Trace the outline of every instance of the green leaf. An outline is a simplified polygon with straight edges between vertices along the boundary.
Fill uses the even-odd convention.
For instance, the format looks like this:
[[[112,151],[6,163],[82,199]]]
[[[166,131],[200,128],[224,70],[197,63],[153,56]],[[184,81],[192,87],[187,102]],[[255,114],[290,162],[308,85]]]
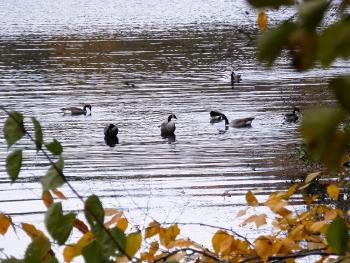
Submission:
[[[326,233],[326,239],[328,244],[335,252],[339,254],[343,254],[347,251],[349,238],[348,229],[346,223],[344,219],[338,216],[329,226]]]
[[[307,146],[313,158],[317,160],[321,160],[328,168],[332,170],[336,168],[340,165],[343,154],[346,148],[349,137],[349,133],[343,133],[338,130],[338,126],[345,116],[344,112],[335,108],[317,108],[305,112],[301,128],[301,132]]]
[[[61,245],[65,243],[65,242],[68,238],[71,232],[73,227],[73,223],[76,217],[77,216],[73,213],[69,213],[65,215],[63,215],[62,207],[62,203],[54,203],[47,211],[45,217],[45,224],[48,231],[54,240],[55,239],[58,243],[60,245]]]
[[[297,27],[294,23],[286,22],[281,25],[277,27],[267,31],[260,36],[257,43],[258,55],[259,60],[267,62],[268,66],[271,66],[275,60],[280,54],[283,47],[287,46],[290,37],[295,31]]]
[[[109,256],[115,256],[116,252],[120,252],[119,255],[122,256],[124,251],[125,253],[126,243],[126,237],[124,232],[117,227],[113,227],[115,228],[109,229],[110,233],[113,238],[113,239],[104,231],[100,233],[100,237],[99,237],[98,241],[101,242],[102,248],[104,255]]]
[[[104,210],[101,202],[97,196],[96,195],[92,195],[88,197],[89,198],[85,201],[85,205],[84,210],[85,216],[93,231],[95,235],[96,236],[97,236],[99,232],[103,230],[102,226],[104,222]]]
[[[257,8],[266,7],[278,7],[284,5],[294,5],[295,3],[295,1],[293,0],[248,0],[249,3],[253,6]]]
[[[141,232],[137,232],[133,233],[130,233],[126,238],[125,251],[127,255],[131,258],[135,257],[134,256],[140,248],[142,243],[142,236]]]
[[[347,18],[340,21],[331,25],[327,28],[324,31],[319,38],[318,57],[323,66],[329,66],[337,57],[346,59],[350,57],[350,18]]]
[[[63,152],[63,148],[59,141],[58,142],[55,138],[52,143],[46,144],[47,149],[54,155],[59,155]]]
[[[35,133],[35,142],[37,150],[40,150],[42,146],[43,140],[43,135],[40,123],[39,122],[35,117],[31,117],[32,121],[34,125]]]
[[[312,1],[307,1],[302,3],[299,8],[299,13],[300,17],[303,27],[307,29],[312,31],[315,30],[322,20],[325,13],[329,6],[330,2],[326,0],[310,0]]]
[[[83,248],[82,252],[83,258],[84,256],[85,263],[105,263],[109,262],[105,255],[103,254],[101,246],[96,240],[95,240]]]
[[[10,112],[10,116],[6,119],[4,126],[3,132],[8,145],[8,149],[10,147],[23,137],[25,133],[25,130],[23,124],[23,116],[21,113],[12,111],[14,112]]]
[[[22,150],[18,150],[15,150],[7,156],[6,162],[6,166],[7,172],[10,177],[12,182],[15,182],[18,177],[21,168],[22,162]]]
[[[346,77],[341,77],[333,79],[331,81],[329,87],[334,91],[336,98],[343,108],[349,112],[350,110],[350,76]]]
[[[41,181],[43,187],[43,191],[46,191],[51,189],[55,189],[59,187],[65,183],[65,180],[63,176],[62,175],[64,165],[64,161],[62,156],[61,155],[59,159],[55,164],[56,168],[52,165],[48,170],[48,171]]]
[[[58,263],[57,259],[53,257],[50,253],[51,247],[51,245],[48,239],[42,237],[38,237],[33,240],[33,241],[27,248],[26,252],[25,253],[25,258],[24,262],[27,263]]]

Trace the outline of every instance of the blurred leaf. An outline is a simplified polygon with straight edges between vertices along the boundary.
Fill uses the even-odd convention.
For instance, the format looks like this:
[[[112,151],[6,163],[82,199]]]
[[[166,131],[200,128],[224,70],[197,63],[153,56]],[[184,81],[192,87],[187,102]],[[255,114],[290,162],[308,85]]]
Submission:
[[[346,77],[341,77],[333,79],[331,81],[329,87],[334,91],[336,98],[343,108],[349,112],[350,112],[350,76]]]
[[[338,200],[339,195],[340,191],[338,187],[336,185],[332,184],[331,184],[327,186],[327,193],[332,199],[337,200]]]
[[[130,233],[126,238],[126,242],[125,251],[129,258],[133,258],[134,256],[140,248],[141,246],[142,241],[142,237],[141,232],[137,232],[135,233]]]
[[[15,150],[7,156],[6,161],[6,169],[8,174],[11,179],[12,182],[15,182],[17,179],[21,168],[22,162],[22,150],[18,149],[16,150]]]
[[[327,230],[326,235],[326,239],[328,244],[332,249],[334,251],[339,254],[343,254],[347,251],[349,238],[348,229],[346,223],[344,219],[340,217],[337,217],[330,225]]]
[[[159,234],[160,228],[160,224],[156,221],[152,221],[148,226],[145,231],[145,239],[148,238],[149,238],[157,234]]]
[[[22,260],[21,260],[11,257],[12,258],[5,259],[0,262],[2,263],[23,263],[26,261]]]
[[[58,263],[57,259],[54,258],[51,253],[51,245],[49,241],[45,238],[41,237],[36,237],[33,241],[27,248],[26,252],[25,253],[25,263]]]
[[[21,223],[21,227],[32,240],[37,239],[35,238],[39,237],[43,238],[48,239],[42,231],[37,229],[34,225],[26,223]]]
[[[259,60],[267,62],[268,66],[271,66],[275,60],[280,54],[283,47],[287,46],[289,38],[293,33],[296,29],[296,24],[289,22],[284,22],[283,24],[275,28],[269,30],[265,32],[259,37],[257,45],[258,52],[258,56]]]
[[[57,197],[62,200],[66,200],[67,199],[64,194],[60,191],[56,189],[51,189],[51,192]]]
[[[339,166],[349,138],[348,134],[339,132],[337,128],[339,124],[345,117],[345,113],[339,109],[333,108],[317,108],[305,112],[301,128],[301,132],[313,158],[317,160],[322,160],[325,165],[330,169],[334,169]]]
[[[306,184],[311,183],[313,180],[314,179],[320,175],[322,173],[320,172],[314,172],[309,174],[308,174],[305,179],[304,182]]]
[[[63,151],[63,149],[61,143],[55,139],[51,142],[52,143],[46,144],[47,149],[54,155],[60,155]]]
[[[63,215],[62,207],[62,203],[54,203],[47,211],[45,217],[45,224],[47,229],[50,234],[58,243],[60,245],[64,244],[64,243],[68,238],[71,232],[73,227],[73,223],[76,216],[74,213],[69,213],[65,215]]]
[[[302,24],[302,26],[308,30],[315,30],[317,26],[319,26],[327,9],[328,9],[330,2],[326,0],[312,0],[310,1],[306,1],[302,3],[299,7],[299,13]]]
[[[300,29],[294,31],[291,35],[289,39],[288,46],[289,54],[292,59],[292,63],[293,67],[299,71],[303,71],[312,68],[317,57],[317,36],[315,32],[310,32]]]
[[[90,231],[89,230],[89,229],[86,224],[82,221],[76,218],[75,219],[73,223],[73,226],[77,229],[84,234]]]
[[[257,8],[266,7],[278,7],[284,5],[294,5],[295,3],[295,1],[293,0],[248,0],[249,3],[253,6]]]
[[[0,233],[1,235],[5,235],[8,229],[11,224],[11,218],[2,213],[0,213]]]
[[[65,180],[63,176],[62,176],[64,164],[64,160],[62,156],[60,156],[58,161],[55,163],[56,169],[52,164],[48,170],[46,174],[41,180],[42,185],[43,187],[43,191],[46,191],[51,189],[55,189],[59,187],[65,183]]]
[[[161,244],[167,247],[168,244],[176,239],[177,236],[180,232],[180,230],[176,223],[173,225],[167,228],[160,228],[159,237]]]
[[[212,238],[212,245],[216,254],[220,254],[221,256],[225,256],[231,253],[232,247],[233,242],[234,244],[235,239],[225,231],[219,230],[214,234],[214,235]]]
[[[42,194],[42,199],[46,207],[49,208],[53,203],[53,198],[50,192],[48,191],[44,191]]]
[[[82,253],[83,256],[86,263],[104,263],[109,262],[103,253],[101,246],[95,239],[94,241],[93,241],[83,248]]]
[[[97,241],[101,244],[101,248],[103,252],[103,253],[106,257],[113,256],[115,256],[118,251],[120,256],[122,252],[125,252],[126,241],[126,237],[123,231],[122,231],[116,227],[109,229],[110,236],[106,231],[101,231],[98,236]]]
[[[257,23],[260,31],[265,31],[267,23],[267,16],[264,10],[260,10],[262,11],[259,11],[258,16]]]
[[[274,253],[273,250],[273,241],[271,237],[269,236],[259,236],[254,242],[255,246],[255,250],[258,255],[262,258],[264,262],[267,262],[267,259]]]
[[[320,221],[312,223],[311,227],[310,225],[310,230],[315,233],[317,233],[323,231],[323,230],[327,224],[327,222],[325,219],[324,221]]]
[[[117,223],[117,228],[124,232],[125,232],[126,228],[127,230],[128,224],[128,220],[124,217],[123,217],[119,219]]]
[[[249,223],[255,223],[257,228],[258,228],[263,225],[267,224],[266,220],[266,216],[265,214],[261,214],[259,215],[253,215],[246,219],[242,224],[242,226],[244,226]]]
[[[68,245],[65,247],[63,252],[64,260],[67,262],[71,262],[73,258],[77,257],[77,256],[81,255],[82,251],[94,238],[92,233],[91,232],[87,232],[82,236],[76,244],[72,244]]]
[[[11,112],[9,117],[6,119],[3,130],[4,134],[4,136],[8,145],[8,149],[10,147],[23,137],[25,133],[25,130],[23,124],[23,116],[21,113],[13,111],[14,112]]]
[[[37,150],[40,150],[42,146],[43,140],[43,135],[40,123],[39,122],[35,117],[31,117],[32,121],[34,125],[35,133],[35,142]]]
[[[92,195],[88,197],[89,198],[85,201],[85,205],[84,210],[85,216],[90,226],[92,231],[97,239],[99,239],[99,235],[104,231],[103,227],[104,219],[104,210],[101,202],[97,196],[96,195]]]
[[[246,194],[246,200],[248,204],[249,205],[253,207],[257,207],[259,204],[258,200],[256,198],[252,192],[250,191],[249,190]]]
[[[346,59],[350,57],[350,18],[346,18],[329,26],[329,27],[324,30],[319,39],[318,57],[323,66],[329,66],[337,57]]]

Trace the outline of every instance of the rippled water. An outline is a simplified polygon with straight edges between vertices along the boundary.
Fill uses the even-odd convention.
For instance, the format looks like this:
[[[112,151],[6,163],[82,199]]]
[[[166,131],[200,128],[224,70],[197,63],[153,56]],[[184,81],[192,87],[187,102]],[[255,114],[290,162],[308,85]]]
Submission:
[[[261,195],[288,187],[289,175],[299,174],[290,157],[296,143],[298,124],[285,124],[282,116],[296,105],[303,109],[320,102],[327,103],[331,99],[325,89],[328,78],[349,70],[349,65],[341,61],[329,70],[317,69],[301,74],[293,71],[286,58],[279,59],[276,69],[267,70],[256,61],[254,44],[256,12],[248,8],[244,2],[218,1],[133,1],[23,1],[0,1],[0,7],[8,15],[0,17],[0,104],[11,110],[23,112],[27,117],[35,115],[42,124],[46,140],[57,139],[64,145],[65,173],[76,189],[84,196],[94,193],[100,196],[106,206],[124,209],[132,224],[142,226],[153,218],[163,222],[199,222],[230,227],[240,221],[234,221],[235,213],[245,204],[244,195],[247,190],[252,190]],[[47,162],[30,146],[24,157],[24,165],[17,183],[11,185],[3,167],[7,151],[2,133],[0,139],[0,210],[14,216],[20,221],[29,217],[39,222],[45,209],[41,200],[40,177],[45,174]],[[230,128],[224,135],[209,123],[209,113],[212,108],[224,112],[230,119],[255,116],[252,127],[244,129]],[[177,115],[176,141],[172,144],[160,137],[159,125],[171,112]],[[119,144],[114,147],[107,146],[104,141],[103,130],[107,123],[116,123],[119,128]],[[66,106],[82,106],[85,102],[92,105],[92,116],[63,116],[59,109]],[[82,206],[66,187],[61,189],[71,198],[64,203],[67,210],[80,210]],[[229,76],[232,69],[242,74],[242,82],[231,88]],[[272,16],[273,23],[281,19],[281,12]],[[1,113],[1,128],[6,114]],[[29,145],[25,139],[22,144]]]

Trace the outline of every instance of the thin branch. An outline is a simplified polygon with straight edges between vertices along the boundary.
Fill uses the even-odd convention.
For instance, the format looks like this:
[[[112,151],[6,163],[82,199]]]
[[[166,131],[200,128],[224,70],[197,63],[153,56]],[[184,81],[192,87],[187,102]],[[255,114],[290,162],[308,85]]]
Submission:
[[[76,195],[81,202],[85,205],[85,202],[83,197],[78,193],[67,179],[62,170],[58,168],[46,151],[42,148],[40,148],[40,151],[49,162],[52,167],[56,170],[58,174],[61,178],[67,185],[72,192]],[[124,250],[113,236],[109,230],[109,229],[105,228],[104,223],[99,221],[98,216],[94,213],[95,212],[88,207],[90,206],[86,206],[86,207],[88,211],[96,221],[98,225],[102,228],[112,241],[120,252],[124,254],[129,260],[133,260],[132,259]],[[0,109],[4,111],[10,117],[19,125],[21,125],[25,133],[29,138],[31,141],[35,143],[35,139],[33,137],[22,125],[22,123],[19,123],[10,112],[7,111],[5,107],[1,106],[0,105]]]
[[[191,248],[180,248],[182,249],[178,249],[171,252],[167,255],[163,257],[157,259],[153,261],[154,263],[158,262],[165,261],[170,257],[177,254],[177,253],[185,251],[183,252],[185,252],[189,251],[193,253],[191,254],[199,254],[212,259],[216,261],[217,262],[226,262],[215,256],[211,254],[209,254],[204,251],[199,250]]]

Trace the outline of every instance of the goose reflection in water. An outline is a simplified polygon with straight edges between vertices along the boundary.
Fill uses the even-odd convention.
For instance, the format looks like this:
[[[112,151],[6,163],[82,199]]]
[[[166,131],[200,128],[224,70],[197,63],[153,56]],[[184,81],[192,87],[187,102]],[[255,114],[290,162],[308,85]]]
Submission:
[[[118,139],[117,135],[119,131],[118,127],[117,126],[113,124],[110,124],[105,127],[104,132],[105,138],[104,136],[105,143],[111,147],[113,147],[117,144],[119,143],[119,139]]]
[[[119,144],[119,140],[117,136],[113,137],[110,137],[106,136],[105,135],[104,140],[106,144],[107,145],[111,147],[113,147],[117,144]]]

